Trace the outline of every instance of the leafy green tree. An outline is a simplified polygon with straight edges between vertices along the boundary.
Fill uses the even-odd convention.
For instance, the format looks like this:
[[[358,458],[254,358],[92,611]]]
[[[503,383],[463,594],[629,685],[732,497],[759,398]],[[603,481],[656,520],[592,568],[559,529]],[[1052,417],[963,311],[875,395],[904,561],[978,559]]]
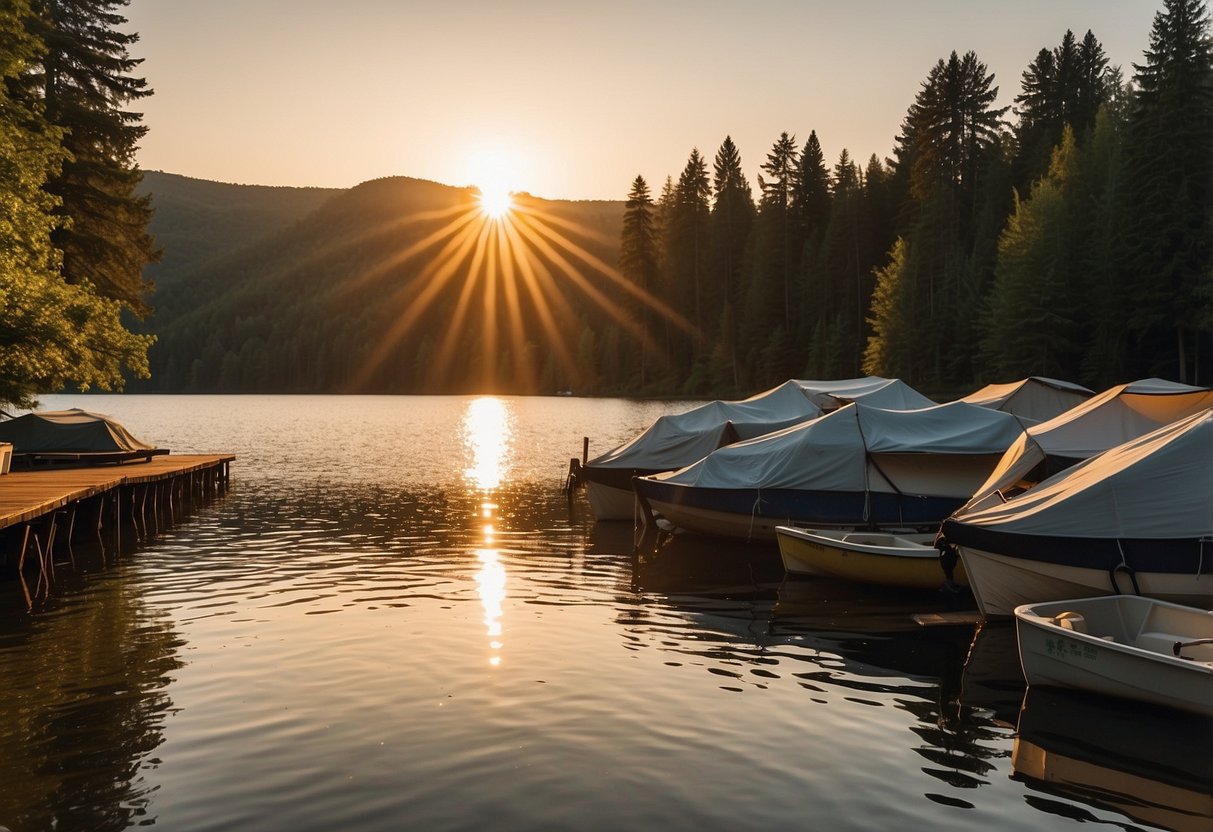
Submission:
[[[147,376],[147,350],[152,338],[132,335],[121,325],[119,303],[98,297],[89,284],[68,285],[58,274],[59,253],[51,243],[57,199],[42,187],[63,161],[60,130],[46,123],[39,105],[11,96],[8,91],[40,54],[41,44],[24,28],[29,10],[25,0],[12,0],[0,9],[0,139],[0,401],[22,408],[33,406],[37,393],[69,386],[121,389],[124,369],[141,376]]]
[[[1125,229],[1128,299],[1134,312],[1127,322],[1139,341],[1135,354],[1157,358],[1142,369],[1176,375],[1181,381],[1193,377],[1202,340],[1207,342],[1211,316],[1210,277],[1213,273],[1213,106],[1213,51],[1208,10],[1201,0],[1167,0],[1155,17],[1144,64],[1135,66],[1136,89],[1130,114],[1127,153],[1127,196],[1130,213]]]
[[[148,129],[141,122],[141,114],[125,109],[128,105],[151,94],[145,80],[131,75],[142,61],[128,55],[139,35],[119,30],[128,21],[116,11],[129,4],[129,0],[31,0],[35,14],[27,19],[32,33],[46,44],[46,50],[25,74],[19,87],[27,100],[41,100],[49,123],[63,129],[63,147],[70,153],[61,168],[48,178],[46,189],[60,199],[60,212],[65,220],[54,232],[54,244],[62,253],[61,271],[70,284],[91,284],[101,296],[114,299],[142,317],[150,311],[146,298],[151,286],[141,276],[145,266],[158,260],[160,255],[147,229],[152,210],[150,196],[137,193],[142,176],[134,157],[138,142]]]

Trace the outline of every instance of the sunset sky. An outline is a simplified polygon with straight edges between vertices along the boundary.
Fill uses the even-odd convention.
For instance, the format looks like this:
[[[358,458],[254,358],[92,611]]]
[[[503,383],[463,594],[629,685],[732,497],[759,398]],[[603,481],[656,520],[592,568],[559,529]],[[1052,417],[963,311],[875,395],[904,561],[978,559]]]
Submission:
[[[994,73],[1005,105],[1018,93],[1021,74],[1041,47],[1055,47],[1068,27],[1080,38],[1090,28],[1128,78],[1141,60],[1159,0],[893,0],[726,2],[711,0],[667,2],[405,2],[390,0],[133,0],[124,12],[141,39],[132,51],[156,95],[138,104],[150,129],[138,158],[143,168],[242,184],[348,187],[381,176],[404,175],[463,186],[503,177],[509,187],[553,199],[623,199],[637,173],[657,191],[667,175],[677,176],[695,146],[710,160],[727,134],[738,144],[752,186],[768,150],[783,130],[803,141],[815,129],[831,165],[844,147],[857,159],[890,155],[902,118],[933,64],[953,51],[974,50]]]

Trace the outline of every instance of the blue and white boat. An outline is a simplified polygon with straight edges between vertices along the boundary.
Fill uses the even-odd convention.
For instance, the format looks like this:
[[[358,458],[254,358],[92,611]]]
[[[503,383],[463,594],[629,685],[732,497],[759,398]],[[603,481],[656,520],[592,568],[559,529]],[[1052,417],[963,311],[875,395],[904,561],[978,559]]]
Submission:
[[[572,465],[574,480],[585,485],[593,516],[599,520],[632,519],[634,512],[633,477],[676,470],[702,459],[717,448],[768,434],[813,419],[858,399],[891,410],[928,407],[934,403],[896,378],[867,377],[841,380],[792,380],[741,401],[711,401],[687,411],[662,417],[633,439],[593,459]]]
[[[853,403],[817,419],[769,435],[716,450],[695,464],[674,472],[636,478],[633,487],[649,508],[679,529],[749,539],[776,539],[776,526],[934,531],[942,519],[964,503],[987,477],[1011,443],[1022,433],[1023,423],[1011,414],[959,402],[914,410],[894,411]]]
[[[957,549],[981,612],[988,617],[1008,617],[1022,604],[1128,592],[1180,604],[1213,607],[1213,410],[1205,410],[1097,455],[1010,497],[965,506],[942,524],[943,541]]]

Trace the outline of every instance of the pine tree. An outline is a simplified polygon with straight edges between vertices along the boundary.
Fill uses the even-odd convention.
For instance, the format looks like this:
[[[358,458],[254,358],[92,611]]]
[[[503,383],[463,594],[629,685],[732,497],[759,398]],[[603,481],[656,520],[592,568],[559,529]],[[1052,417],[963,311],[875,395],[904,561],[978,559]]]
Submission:
[[[1047,171],[1053,148],[1060,142],[1063,130],[1067,125],[1074,130],[1076,140],[1081,147],[1085,136],[1093,127],[1098,110],[1107,100],[1111,87],[1106,57],[1102,47],[1091,31],[1087,32],[1081,44],[1076,42],[1072,31],[1066,31],[1060,45],[1051,50],[1042,48],[1023,74],[1022,90],[1015,100],[1018,122],[1016,133],[1018,143],[1017,166],[1017,182],[1022,189]]]
[[[1019,377],[1039,374],[1063,378],[1075,378],[1082,344],[1081,325],[1082,276],[1076,269],[1077,254],[1082,246],[1080,223],[1075,222],[1072,194],[1079,159],[1073,130],[1067,125],[1053,159],[1049,174],[1034,186],[1030,198],[1018,203],[1000,239],[994,283],[981,327],[984,365],[991,378]]]
[[[880,354],[882,365],[908,368],[913,382],[938,386],[968,383],[972,368],[971,332],[984,286],[994,266],[997,236],[1005,216],[1005,192],[1010,191],[1002,170],[1002,117],[1008,108],[993,107],[999,91],[985,65],[971,51],[960,58],[954,51],[947,61],[940,60],[928,75],[906,116],[896,150],[897,178],[906,184],[908,197],[899,222],[905,245],[896,250],[901,258],[895,269],[899,291],[884,298],[909,305],[897,313],[897,340],[874,350],[870,339],[866,356]],[[890,327],[883,326],[872,335],[877,338]],[[913,350],[913,355],[899,355],[901,349]]]
[[[658,245],[655,210],[648,186],[643,177],[638,175],[634,180],[626,202],[620,248],[619,267],[620,273],[646,295],[651,295],[656,288],[658,277]],[[630,312],[639,316],[640,329],[642,336],[636,346],[636,366],[637,378],[642,389],[648,384],[650,368],[654,360],[650,303],[640,301]]]
[[[769,178],[758,177],[762,193],[761,218],[768,234],[768,241],[775,246],[771,265],[781,289],[782,305],[781,322],[785,332],[791,329],[794,316],[792,292],[793,276],[797,270],[800,248],[800,225],[793,213],[792,203],[795,185],[799,175],[795,138],[784,131],[774,145],[761,169]]]
[[[54,232],[54,245],[63,253],[61,271],[69,283],[93,285],[101,296],[114,299],[142,317],[150,311],[146,298],[152,286],[141,277],[143,268],[161,256],[147,230],[152,210],[149,196],[136,194],[142,175],[134,159],[137,144],[146,132],[140,114],[124,109],[130,104],[151,94],[145,80],[131,75],[141,62],[128,54],[139,36],[119,30],[128,21],[116,11],[128,4],[129,0],[33,0],[34,15],[29,18],[32,33],[46,44],[46,52],[19,85],[25,98],[42,101],[48,121],[64,130],[63,146],[71,154],[60,170],[47,181],[46,189],[60,199],[64,223]]]
[[[714,298],[721,311],[716,330],[716,345],[713,351],[714,384],[735,390],[740,387],[740,372],[736,352],[738,335],[735,310],[740,308],[744,298],[743,273],[746,248],[754,225],[755,209],[750,186],[742,170],[740,154],[730,137],[726,136],[715,158],[713,184],[714,197],[710,221]]]
[[[1136,86],[1129,124],[1127,191],[1129,212],[1126,229],[1129,300],[1134,313],[1128,323],[1138,338],[1138,355],[1158,356],[1158,363],[1141,369],[1176,376],[1182,381],[1195,377],[1200,355],[1201,333],[1209,333],[1213,308],[1209,285],[1213,267],[1213,100],[1213,48],[1208,11],[1201,0],[1167,0],[1155,17],[1144,65],[1134,65]]]
[[[807,240],[814,234],[821,234],[829,217],[831,198],[831,185],[820,143],[815,131],[811,131],[799,159],[796,179],[793,185],[792,210],[800,226],[800,237]]]
[[[972,51],[960,57],[953,51],[947,61],[941,59],[931,71],[908,111],[898,143],[898,157],[908,161],[913,192],[916,198],[925,199],[934,188],[942,186],[956,196],[972,194],[984,154],[997,140],[1003,124],[1002,118],[1009,108],[993,106],[998,96],[998,87],[993,85],[994,77]]]
[[[672,201],[665,216],[665,253],[666,277],[670,289],[669,300],[673,308],[691,320],[695,334],[690,336],[683,332],[674,334],[673,371],[685,380],[716,318],[714,311],[709,317],[704,295],[708,272],[710,200],[711,189],[706,162],[696,147],[692,152],[673,190]]]

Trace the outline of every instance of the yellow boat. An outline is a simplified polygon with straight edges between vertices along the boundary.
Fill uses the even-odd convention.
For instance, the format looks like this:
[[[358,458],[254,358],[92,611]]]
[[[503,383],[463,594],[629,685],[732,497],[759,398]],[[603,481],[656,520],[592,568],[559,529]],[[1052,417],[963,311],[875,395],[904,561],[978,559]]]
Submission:
[[[899,534],[884,532],[809,529],[790,526],[777,526],[776,534],[785,568],[789,575],[820,575],[867,583],[917,589],[937,589],[949,582],[933,544],[934,534]],[[950,581],[963,587],[969,584],[959,561]]]

